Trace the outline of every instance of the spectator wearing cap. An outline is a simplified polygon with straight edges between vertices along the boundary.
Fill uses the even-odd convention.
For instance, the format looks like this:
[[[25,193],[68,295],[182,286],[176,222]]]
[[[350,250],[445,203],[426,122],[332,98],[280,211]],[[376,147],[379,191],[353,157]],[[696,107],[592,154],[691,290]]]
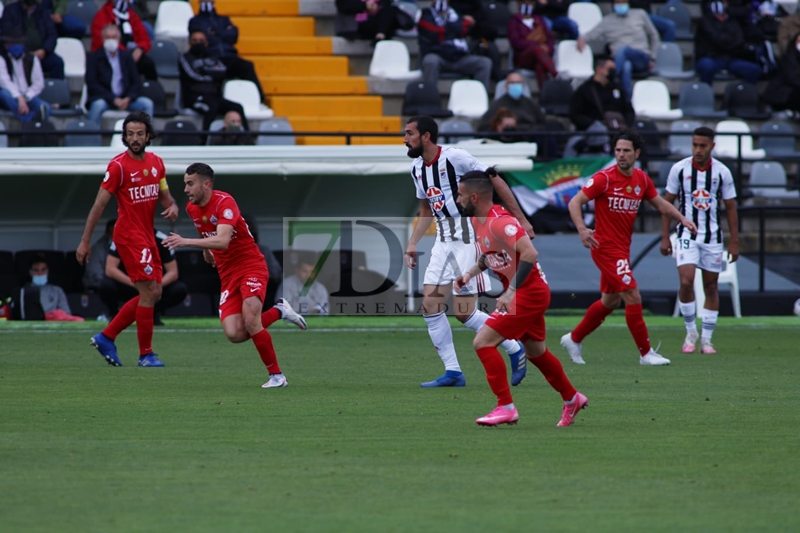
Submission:
[[[152,42],[146,28],[138,14],[132,9],[130,0],[107,0],[95,15],[91,27],[91,49],[93,53],[103,48],[105,40],[103,36],[103,29],[109,25],[116,25],[120,33],[119,44],[120,49],[130,53],[140,74],[149,80],[157,80],[157,74],[154,61],[147,55],[151,48]]]
[[[21,30],[25,38],[24,44],[28,51],[37,57],[41,63],[41,67],[46,78],[64,79],[64,63],[62,58],[55,54],[55,50],[58,34],[50,15],[50,11],[40,5],[39,0],[21,0],[6,6],[0,21],[0,30],[1,34],[7,34],[17,29]]]
[[[44,76],[39,58],[26,50],[25,39],[20,28],[9,28],[8,32],[2,36],[4,45],[0,53],[0,105],[14,114],[16,118],[24,122],[35,120],[46,120],[50,116],[51,106],[39,96],[44,88]]]

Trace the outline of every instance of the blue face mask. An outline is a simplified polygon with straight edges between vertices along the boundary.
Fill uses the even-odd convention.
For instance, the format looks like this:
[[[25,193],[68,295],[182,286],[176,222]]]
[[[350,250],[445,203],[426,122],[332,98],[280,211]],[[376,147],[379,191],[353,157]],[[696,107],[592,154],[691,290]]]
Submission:
[[[613,9],[616,14],[620,16],[625,16],[628,14],[629,10],[629,4],[614,4]]]
[[[517,100],[523,96],[524,91],[522,83],[509,83],[508,86],[507,91],[510,97]]]
[[[17,58],[21,58],[24,53],[26,49],[24,44],[14,44],[7,47],[8,52],[12,57]]]
[[[47,284],[48,282],[48,276],[49,275],[46,274],[42,275],[33,275],[32,278],[32,284],[38,286],[43,286]]]

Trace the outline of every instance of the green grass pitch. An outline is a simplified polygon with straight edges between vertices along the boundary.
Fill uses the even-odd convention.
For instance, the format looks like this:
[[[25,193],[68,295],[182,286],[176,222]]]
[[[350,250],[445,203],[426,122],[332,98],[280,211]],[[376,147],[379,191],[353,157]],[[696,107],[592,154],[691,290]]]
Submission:
[[[315,319],[306,333],[276,324],[272,334],[289,388],[261,390],[266,374],[252,344],[228,344],[215,320],[167,320],[167,331],[158,328],[153,343],[167,368],[136,368],[136,335],[127,331],[117,339],[124,368],[109,367],[87,342],[97,323],[54,325],[0,324],[0,531],[4,533],[175,532],[537,532],[800,532],[800,370],[798,317],[721,319],[714,339],[719,355],[680,354],[683,332],[681,320],[648,316],[651,339],[674,364],[664,368],[642,367],[620,312],[584,342],[585,366],[572,365],[557,340],[579,317],[553,317],[548,320],[550,349],[561,359],[572,381],[591,401],[571,428],[556,428],[562,401],[531,364],[525,382],[512,390],[521,419],[516,427],[480,428],[473,421],[493,408],[495,401],[471,346],[472,332],[459,328],[453,333],[468,386],[456,389],[421,389],[418,383],[438,376],[442,369],[419,316],[402,319]]]

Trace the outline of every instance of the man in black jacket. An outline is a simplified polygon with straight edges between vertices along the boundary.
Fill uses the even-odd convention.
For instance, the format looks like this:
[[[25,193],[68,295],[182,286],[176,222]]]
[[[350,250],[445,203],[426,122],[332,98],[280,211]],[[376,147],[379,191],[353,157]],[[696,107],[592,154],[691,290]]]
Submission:
[[[337,14],[352,16],[357,26],[357,38],[378,41],[392,38],[397,28],[395,11],[391,0],[336,0]]]
[[[103,112],[109,109],[116,109],[124,111],[143,111],[152,117],[154,105],[151,99],[138,95],[141,87],[140,75],[131,53],[119,48],[120,31],[116,25],[110,24],[102,29],[103,47],[90,54],[87,58],[85,81],[87,86],[88,119],[100,125]]]
[[[1,30],[4,35],[12,28],[22,29],[26,37],[25,45],[28,51],[39,58],[45,78],[64,79],[64,60],[54,52],[58,35],[49,10],[41,6],[39,0],[20,0],[15,3],[7,3],[0,24]]]
[[[242,118],[244,129],[249,130],[243,108],[241,104],[224,99],[222,95],[222,88],[224,80],[229,76],[228,70],[222,60],[211,55],[206,34],[202,31],[196,30],[190,34],[190,49],[179,57],[180,88],[183,105],[194,110],[203,115],[203,129],[208,130],[210,125],[218,116],[223,115],[229,111],[237,111]]]
[[[570,102],[570,119],[577,129],[583,131],[595,122],[603,122],[605,112],[620,113],[625,119],[627,126],[631,126],[635,118],[635,114],[629,99],[616,81],[615,62],[609,58],[599,57],[594,60],[594,76],[582,84],[574,93]],[[616,129],[622,129],[624,125],[620,124]]]
[[[755,84],[761,76],[762,68],[756,61],[753,52],[747,45],[745,32],[739,20],[728,12],[728,0],[711,2],[704,12],[697,29],[695,36],[695,42],[696,72],[701,81],[711,85],[716,74],[724,69],[750,83]]]

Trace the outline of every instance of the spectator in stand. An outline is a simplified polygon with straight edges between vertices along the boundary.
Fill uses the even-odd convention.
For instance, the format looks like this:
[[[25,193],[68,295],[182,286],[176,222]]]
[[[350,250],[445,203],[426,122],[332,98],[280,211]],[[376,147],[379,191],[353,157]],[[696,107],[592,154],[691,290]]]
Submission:
[[[800,32],[789,43],[783,53],[780,61],[778,73],[772,78],[763,96],[764,101],[776,110],[787,110],[793,113],[800,113]]]
[[[86,32],[86,27],[85,23],[76,17],[66,14],[68,4],[68,0],[42,0],[41,7],[50,10],[50,16],[56,28],[59,37],[67,37],[71,38],[82,39]]]
[[[151,99],[139,95],[141,80],[131,53],[120,47],[120,29],[114,24],[108,24],[102,31],[103,46],[87,56],[86,71],[88,119],[100,125],[103,113],[110,108],[124,111],[143,111],[152,117],[154,105]]]
[[[151,50],[152,42],[149,35],[138,14],[130,8],[130,0],[108,0],[98,11],[93,20],[91,28],[91,51],[95,52],[104,47],[103,29],[109,25],[116,25],[120,33],[119,45],[121,50],[129,52],[134,60],[139,73],[148,80],[157,80],[157,74],[154,61],[146,54]]]
[[[50,11],[40,6],[38,0],[21,0],[6,6],[0,21],[0,33],[5,34],[11,32],[13,28],[20,29],[25,36],[25,46],[28,51],[39,59],[45,78],[64,79],[64,64],[63,59],[54,53],[58,35],[54,24],[50,16]]]
[[[105,274],[106,257],[108,256],[112,244],[113,232],[117,219],[110,219],[106,224],[104,234],[91,246],[90,258],[85,267],[85,271],[82,280],[85,289],[98,291],[105,281],[110,279]]]
[[[800,10],[788,16],[779,18],[779,25],[777,39],[778,49],[780,53],[784,53],[789,45],[789,43],[794,41],[794,37],[800,32]],[[797,9],[797,4],[794,4],[794,8]]]
[[[210,54],[208,41],[205,33],[200,30],[194,30],[190,36],[190,49],[179,57],[180,86],[183,104],[203,115],[203,129],[208,130],[212,122],[219,116],[235,110],[242,118],[242,123],[245,130],[249,130],[243,108],[240,104],[224,99],[222,95],[223,82],[229,75],[228,69],[221,59]]]
[[[498,32],[488,10],[488,4],[481,0],[448,0],[449,5],[460,15],[472,17],[475,22],[470,28],[469,35],[472,41],[471,53],[489,58],[493,63],[491,78],[494,82],[503,79],[506,73],[501,56],[496,44]]]
[[[525,80],[519,72],[513,71],[506,76],[506,93],[499,98],[494,100],[487,111],[479,121],[478,131],[489,131],[491,121],[501,108],[511,111],[516,117],[517,123],[521,131],[530,131],[540,127],[545,124],[546,118],[538,104],[531,98],[524,95],[524,88]]]
[[[149,21],[153,16],[149,9],[147,0],[130,0],[130,9],[136,12],[145,28],[151,41],[155,41],[155,34],[153,25]]]
[[[357,25],[358,38],[375,41],[379,41],[392,38],[397,28],[395,12],[391,0],[336,0],[336,9],[339,14],[353,16]]]
[[[0,106],[12,112],[14,116],[23,122],[28,122],[34,120],[44,121],[49,117],[51,109],[49,104],[39,97],[44,87],[44,78],[39,58],[26,50],[24,45],[25,39],[21,28],[10,28],[2,37],[5,45],[0,54]]]
[[[214,145],[254,145],[255,141],[252,135],[247,134],[244,128],[242,116],[238,111],[232,110],[226,113],[223,120],[223,128],[219,131],[229,133],[226,135],[212,135],[209,144]]]
[[[647,13],[640,9],[631,9],[627,0],[613,0],[613,13],[605,16],[599,24],[586,34],[579,37],[577,44],[579,50],[583,50],[587,42],[594,42],[603,47],[608,46],[613,57],[624,93],[629,100],[632,93],[632,79],[633,73],[646,73],[653,69],[657,52],[660,44],[660,38]]]
[[[567,14],[569,6],[574,0],[536,0],[534,3],[534,13],[542,17],[545,21],[550,29],[563,35],[568,39],[577,39],[579,35],[578,26],[576,22],[568,18]],[[521,3],[518,8],[521,10]]]
[[[534,14],[535,6],[533,0],[524,0],[519,6],[519,12],[510,18],[508,22],[508,41],[514,52],[514,67],[535,70],[538,85],[540,89],[548,79],[555,79],[558,74],[553,59],[555,42],[552,34],[543,17]]]
[[[573,95],[570,102],[570,120],[578,130],[584,131],[597,122],[604,128],[621,130],[626,128],[634,123],[635,114],[629,99],[617,82],[614,61],[606,57],[596,57],[594,63],[594,76],[580,85]]]
[[[285,298],[298,314],[305,315],[326,315],[330,314],[328,290],[318,281],[313,281],[305,295],[300,295],[314,271],[314,261],[309,258],[301,258],[295,268],[295,274],[284,279],[277,291],[277,298]]]
[[[651,21],[659,33],[662,41],[667,42],[675,42],[676,34],[676,26],[674,21],[670,19],[652,14],[652,9],[650,0],[630,0],[630,8],[641,9],[647,13]]]
[[[745,32],[738,18],[731,16],[728,11],[728,1],[712,1],[706,10],[705,8],[695,35],[695,44],[696,72],[701,81],[711,85],[718,71],[726,69],[732,74],[743,79],[747,82],[754,84],[758,81],[762,73],[762,67],[758,64],[751,48],[747,45]]]
[[[527,139],[517,135],[507,135],[507,133],[516,133],[520,131],[516,114],[511,110],[504,108],[500,108],[491,119],[490,124],[490,131],[497,133],[491,137],[503,143],[512,143],[516,142],[527,141]]]
[[[64,291],[61,287],[54,285],[48,283],[49,270],[48,265],[44,256],[36,256],[31,261],[29,270],[29,274],[32,279],[31,283],[26,284],[25,289],[35,288],[39,293],[39,297],[42,308],[44,312],[45,320],[50,321],[84,321],[83,317],[73,316]]]
[[[492,62],[488,57],[471,54],[465,39],[475,21],[471,16],[461,16],[447,4],[447,0],[431,0],[431,6],[424,8],[420,11],[418,22],[418,39],[424,80],[433,83],[438,82],[440,71],[453,72],[475,79],[483,83],[488,93],[492,69]]]
[[[206,35],[208,43],[208,51],[211,57],[220,60],[226,66],[228,78],[244,79],[252,82],[256,85],[262,102],[265,97],[253,63],[240,57],[235,46],[238,40],[239,30],[231,21],[229,17],[218,15],[215,9],[215,1],[200,1],[200,12],[190,20],[188,27],[190,34],[200,30]]]

